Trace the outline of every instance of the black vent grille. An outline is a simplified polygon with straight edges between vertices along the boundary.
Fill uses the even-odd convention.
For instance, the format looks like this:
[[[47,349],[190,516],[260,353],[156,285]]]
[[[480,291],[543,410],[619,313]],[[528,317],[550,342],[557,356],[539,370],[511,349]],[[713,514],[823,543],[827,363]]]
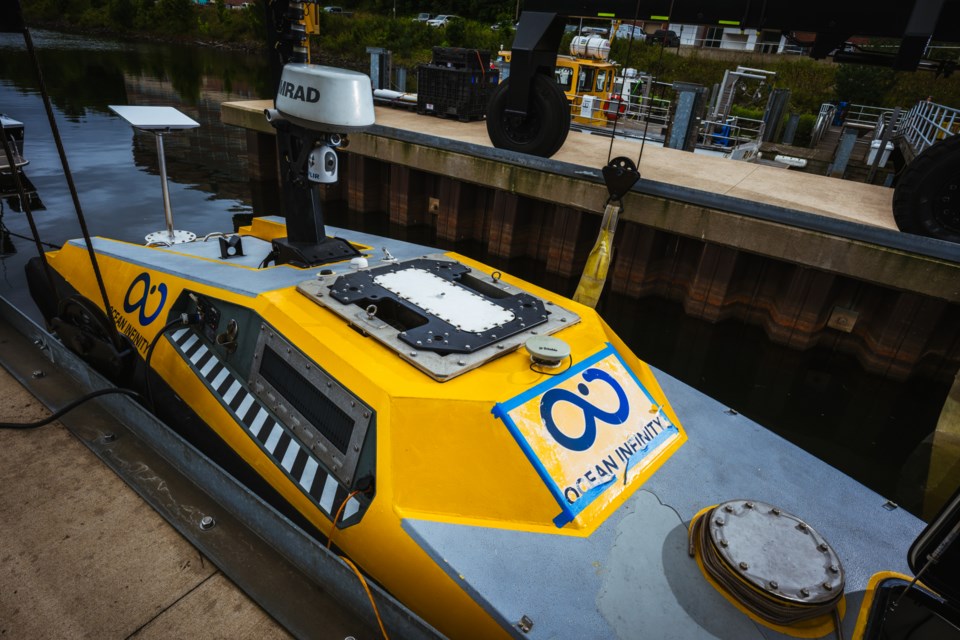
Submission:
[[[326,396],[306,378],[301,375],[269,346],[264,346],[259,373],[290,405],[313,425],[332,445],[342,453],[346,453],[353,433],[354,423],[353,419]]]

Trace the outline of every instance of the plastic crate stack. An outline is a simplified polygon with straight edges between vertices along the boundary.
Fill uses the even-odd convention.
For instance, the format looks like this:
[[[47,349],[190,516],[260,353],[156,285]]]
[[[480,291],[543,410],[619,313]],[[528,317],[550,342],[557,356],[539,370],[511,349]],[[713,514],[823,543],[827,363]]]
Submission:
[[[499,71],[490,68],[490,53],[476,49],[444,47],[434,47],[432,63],[418,66],[417,112],[421,114],[433,114],[445,117],[455,117],[461,121],[469,121],[485,117],[488,100],[499,81]]]

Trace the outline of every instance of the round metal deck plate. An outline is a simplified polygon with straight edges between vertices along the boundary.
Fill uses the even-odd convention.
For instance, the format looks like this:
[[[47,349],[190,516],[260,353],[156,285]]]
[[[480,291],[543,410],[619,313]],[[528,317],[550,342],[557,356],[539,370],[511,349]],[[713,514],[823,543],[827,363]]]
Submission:
[[[146,245],[159,244],[171,245],[192,242],[196,239],[196,234],[189,231],[177,230],[173,230],[172,233],[166,230],[152,232],[145,237]]]
[[[829,544],[811,527],[797,517],[769,504],[746,500],[733,500],[717,506],[708,525],[709,534],[721,557],[738,576],[763,592],[795,603],[814,604],[827,601],[835,597],[844,584],[843,570],[838,556]]]

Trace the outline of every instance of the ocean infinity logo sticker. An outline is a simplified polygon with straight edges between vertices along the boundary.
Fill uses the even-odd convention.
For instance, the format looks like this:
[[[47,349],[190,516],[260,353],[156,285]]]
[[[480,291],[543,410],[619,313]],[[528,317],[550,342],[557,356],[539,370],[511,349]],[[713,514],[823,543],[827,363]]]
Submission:
[[[558,503],[563,512],[553,520],[556,526],[563,527],[593,502],[609,503],[639,477],[641,482],[651,474],[660,460],[681,445],[684,438],[678,426],[673,424],[649,391],[612,346],[608,344],[604,349],[503,403],[497,403],[492,412],[510,429],[520,447]]]
[[[630,407],[626,394],[623,389],[611,375],[599,369],[591,368],[583,373],[582,378],[585,382],[581,382],[576,386],[579,395],[562,388],[550,390],[542,396],[540,403],[541,418],[551,436],[561,445],[573,451],[584,451],[593,447],[597,434],[597,419],[612,425],[622,425],[630,415]],[[583,432],[579,437],[572,437],[562,431],[557,425],[553,416],[553,406],[559,402],[564,402],[574,405],[582,412]],[[617,397],[618,407],[616,411],[608,412],[594,405],[584,398],[589,395],[589,386],[585,383],[600,379],[612,388]]]
[[[141,325],[146,326],[152,323],[160,313],[165,304],[167,296],[167,286],[163,283],[156,285],[151,285],[149,273],[141,273],[132,282],[125,295],[123,306],[126,313],[132,313],[138,310],[138,317]],[[154,294],[159,294],[159,301],[151,314],[147,314],[147,307],[155,296]],[[139,289],[139,296],[131,302],[131,297]],[[137,286],[142,284],[142,290]]]

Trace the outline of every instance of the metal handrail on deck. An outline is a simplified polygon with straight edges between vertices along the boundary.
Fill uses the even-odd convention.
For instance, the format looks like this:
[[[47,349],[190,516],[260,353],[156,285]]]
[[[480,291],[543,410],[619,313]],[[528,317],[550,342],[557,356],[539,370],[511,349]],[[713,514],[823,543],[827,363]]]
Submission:
[[[911,146],[917,155],[936,142],[943,139],[960,133],[960,110],[930,101],[920,101],[910,110],[895,129],[896,133],[902,136]]]
[[[632,96],[628,98],[625,116],[628,120],[632,120],[640,122],[646,121],[650,121],[665,125],[669,122],[671,105],[671,101],[667,99],[652,97]]]
[[[719,149],[727,151],[735,147],[749,143],[760,144],[765,124],[762,120],[735,116],[731,116],[722,120],[702,120],[698,136],[698,146]]]
[[[876,130],[884,121],[888,121],[893,109],[859,104],[849,104],[843,118],[844,125],[858,127],[864,129]]]

